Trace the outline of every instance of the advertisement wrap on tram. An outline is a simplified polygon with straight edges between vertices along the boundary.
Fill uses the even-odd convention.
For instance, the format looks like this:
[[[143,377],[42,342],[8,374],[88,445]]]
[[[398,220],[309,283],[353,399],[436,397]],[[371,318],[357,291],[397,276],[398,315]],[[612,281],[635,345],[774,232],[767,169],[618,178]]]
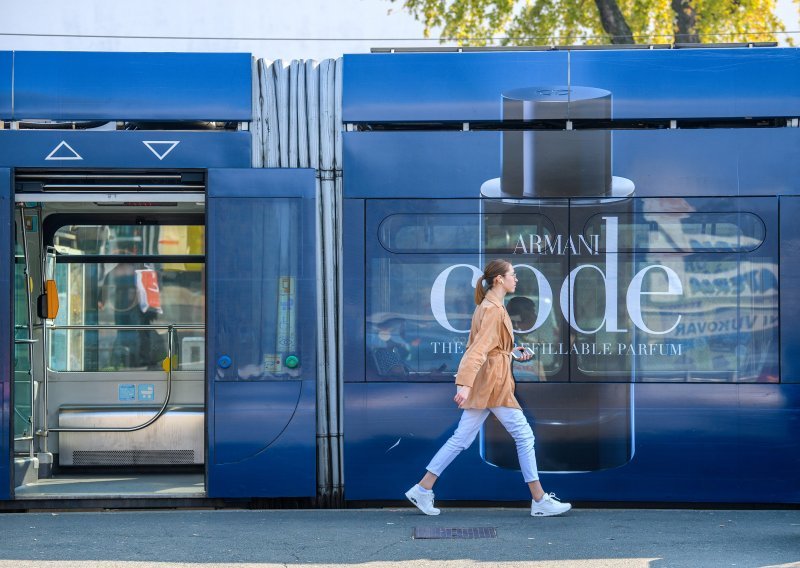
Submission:
[[[390,499],[422,474],[429,459],[454,430],[461,412],[452,401],[457,366],[468,344],[474,290],[489,259],[501,258],[511,262],[519,284],[504,300],[514,326],[516,344],[532,349],[532,361],[512,363],[517,397],[535,431],[538,465],[547,485],[568,500],[709,501],[798,500],[786,472],[796,469],[798,444],[789,435],[800,397],[787,363],[792,349],[785,318],[796,309],[780,270],[798,254],[789,245],[796,230],[785,222],[800,186],[783,166],[800,145],[797,128],[757,127],[744,117],[794,115],[800,108],[783,95],[798,88],[798,79],[770,74],[767,86],[734,81],[737,74],[765,74],[780,61],[722,50],[714,53],[573,52],[569,53],[374,54],[344,60],[353,87],[345,92],[344,119],[354,125],[345,136],[345,310],[359,310],[365,323],[345,336],[345,407],[348,499]],[[437,490],[437,499],[501,500],[526,498],[513,440],[491,415],[475,443],[450,466]],[[748,495],[743,489],[756,480],[768,495]],[[713,64],[731,64],[724,72]]]

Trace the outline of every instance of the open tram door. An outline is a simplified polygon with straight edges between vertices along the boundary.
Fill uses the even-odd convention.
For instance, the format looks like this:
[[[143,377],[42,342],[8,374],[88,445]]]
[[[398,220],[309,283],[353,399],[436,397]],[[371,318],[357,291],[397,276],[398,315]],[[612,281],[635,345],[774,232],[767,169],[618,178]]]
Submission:
[[[207,485],[207,497],[313,497],[316,492],[316,365],[315,176],[311,169],[209,169],[208,174],[207,209]]]
[[[205,438],[205,265],[204,250],[205,170],[157,170],[16,168],[13,178],[14,213],[8,250],[14,252],[8,273],[14,275],[9,323],[14,333],[10,370],[8,413],[2,425],[10,428],[11,482],[10,498],[20,502],[100,499],[111,500],[204,498]]]

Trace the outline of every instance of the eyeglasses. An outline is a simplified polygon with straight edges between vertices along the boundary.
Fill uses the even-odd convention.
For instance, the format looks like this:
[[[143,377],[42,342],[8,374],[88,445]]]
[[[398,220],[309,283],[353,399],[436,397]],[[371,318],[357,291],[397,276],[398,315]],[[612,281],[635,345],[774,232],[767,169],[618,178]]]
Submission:
[[[516,273],[512,273],[510,274],[505,274],[504,277],[507,276],[508,276],[515,279],[516,280],[518,280]]]

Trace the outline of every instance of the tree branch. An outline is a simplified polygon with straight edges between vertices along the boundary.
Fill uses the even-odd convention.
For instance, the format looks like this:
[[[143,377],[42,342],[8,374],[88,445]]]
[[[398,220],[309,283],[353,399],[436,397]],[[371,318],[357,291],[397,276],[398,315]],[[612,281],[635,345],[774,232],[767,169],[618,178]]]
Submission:
[[[616,0],[595,0],[600,16],[601,23],[605,32],[610,35],[612,44],[631,44],[635,43],[632,32],[620,10]],[[673,2],[680,0],[673,0]]]
[[[675,43],[700,43],[700,39],[696,27],[696,12],[690,0],[671,0],[671,6],[675,14],[675,34],[674,39]]]

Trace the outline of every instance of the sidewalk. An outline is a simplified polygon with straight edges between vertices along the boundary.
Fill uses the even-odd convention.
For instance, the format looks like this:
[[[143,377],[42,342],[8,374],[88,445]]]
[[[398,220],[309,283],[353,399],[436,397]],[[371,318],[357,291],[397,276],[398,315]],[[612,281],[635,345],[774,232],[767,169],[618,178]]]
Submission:
[[[64,568],[215,567],[344,566],[395,567],[399,566],[460,568],[468,566],[535,567],[657,567],[800,567],[800,511],[597,510],[577,509],[562,517],[532,518],[525,509],[444,509],[439,517],[426,517],[409,508],[357,510],[261,510],[102,512],[0,514],[0,568],[35,568],[56,566]],[[412,540],[414,527],[496,528],[497,538],[434,540]]]

